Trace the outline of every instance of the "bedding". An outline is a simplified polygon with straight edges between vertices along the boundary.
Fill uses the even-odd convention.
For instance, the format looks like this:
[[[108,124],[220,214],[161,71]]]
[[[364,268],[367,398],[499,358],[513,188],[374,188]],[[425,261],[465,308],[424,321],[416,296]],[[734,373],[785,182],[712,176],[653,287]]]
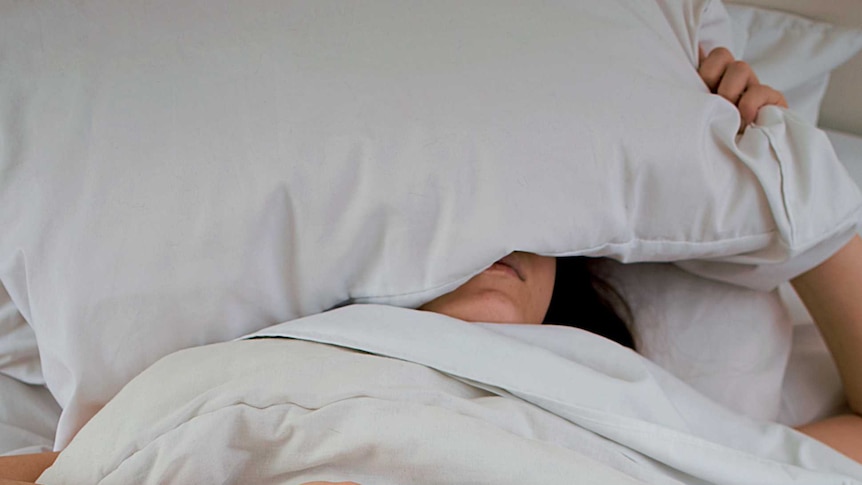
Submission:
[[[817,124],[824,95],[827,89],[832,71],[846,62],[862,49],[862,36],[860,30],[817,21],[781,11],[731,4],[726,6],[732,21],[733,35],[732,50],[737,58],[743,59],[751,65],[761,82],[782,92],[792,110],[813,124]]]
[[[597,260],[592,268],[613,283],[623,295],[632,312],[639,352],[700,392],[726,407],[749,416],[795,426],[831,416],[846,409],[841,383],[831,357],[809,315],[789,284],[784,282],[775,292],[755,291],[694,276],[668,263],[621,264],[611,260]],[[862,186],[862,137],[824,129],[835,150],[837,156],[857,184]]]
[[[829,87],[824,98],[821,114],[823,127],[862,136],[862,96],[859,96],[859,87],[862,83],[862,52],[832,73]],[[733,3],[747,4],[795,14],[819,21],[862,30],[862,10],[858,0],[831,0],[823,2],[814,2],[807,0],[733,0]]]
[[[825,130],[836,152],[837,156],[847,169],[850,175],[858,185],[862,186],[862,136],[845,133],[833,130]]]
[[[792,345],[782,384],[782,395],[779,415],[776,420],[787,425],[795,426],[843,413],[848,409],[839,375],[834,362],[811,316],[800,299],[789,284],[783,284],[779,289],[779,296],[783,306],[787,309],[792,326]],[[837,155],[857,184],[862,186],[862,137],[831,130],[824,130],[834,147]]]
[[[0,447],[0,454],[22,454],[52,451],[57,425],[61,410],[47,389],[40,385],[29,385],[0,372]]]
[[[60,413],[60,408],[45,386],[41,371],[35,335],[15,307],[4,288],[0,284],[0,455],[8,453],[18,454],[51,451]]]
[[[34,384],[39,385],[45,383],[42,375],[36,339],[32,330],[19,312],[2,285],[0,285],[0,373],[27,384]]]
[[[610,260],[596,260],[591,268],[619,291],[631,311],[633,324],[632,329],[639,353],[716,402],[736,412],[758,419],[781,422],[780,411],[784,397],[784,380],[792,346],[793,331],[790,318],[778,293],[758,291],[698,277],[668,263],[641,263],[623,264]],[[819,396],[795,395],[789,397],[816,401]]]
[[[846,399],[840,377],[834,361],[815,324],[809,320],[793,326],[792,335],[793,340],[789,359],[782,384],[782,397],[777,421],[790,426],[799,426],[841,414],[847,414],[851,412]],[[797,298],[791,287],[787,293]]]
[[[760,176],[771,177],[775,183],[773,197],[783,199],[787,212],[799,217],[817,217],[816,212],[822,215],[833,214],[842,210],[830,204],[820,205],[814,193],[796,193],[790,196],[785,191],[787,179],[816,177],[822,167],[819,163],[822,159],[838,160],[824,132],[815,129],[803,134],[805,124],[800,120],[780,126],[772,125],[779,111],[776,107],[767,106],[759,111],[756,123],[767,125],[746,141],[743,136],[739,143],[745,145],[761,137],[769,143],[760,143],[755,159],[764,160],[772,153],[780,156],[795,153],[794,163],[781,166],[780,174],[772,171],[775,166],[754,164],[749,167],[756,173],[763,171]],[[766,264],[768,253],[762,255],[764,264],[751,265],[751,255],[744,254],[722,258],[707,258],[684,260],[675,263],[681,268],[692,273],[718,280],[762,290],[774,290],[781,283],[814,267],[812,261],[822,262],[855,234],[858,225],[854,224],[842,228],[839,235],[807,247],[807,258],[794,259],[780,264]],[[796,237],[803,237],[812,229],[789,224],[784,228]],[[842,184],[855,185],[842,166],[838,170]],[[784,260],[780,253],[773,255],[778,263]],[[828,191],[828,187],[824,186],[814,190]]]
[[[433,313],[376,305],[354,305],[257,331],[247,339],[180,351],[158,362],[134,380],[82,429],[38,483],[214,483],[297,483],[313,480],[353,480],[362,483],[564,483],[629,484],[862,484],[862,465],[791,429],[739,416],[713,403],[634,352],[594,334],[567,327],[525,325],[471,324]]]
[[[0,122],[4,150],[0,159],[0,280],[38,339],[45,382],[63,409],[55,446],[61,449],[85,422],[129,380],[159,358],[181,348],[228,340],[262,327],[354,301],[414,306],[449,291],[513,249],[545,254],[607,256],[626,262],[710,258],[710,264],[688,269],[757,288],[768,288],[822,260],[849,237],[858,221],[861,198],[822,136],[792,113],[770,108],[737,140],[738,114],[733,105],[708,93],[694,70],[698,44],[726,44],[730,36],[724,9],[718,1],[578,2],[542,6],[489,2],[343,4],[338,2],[245,2],[214,9],[205,1],[175,2],[0,2]]]

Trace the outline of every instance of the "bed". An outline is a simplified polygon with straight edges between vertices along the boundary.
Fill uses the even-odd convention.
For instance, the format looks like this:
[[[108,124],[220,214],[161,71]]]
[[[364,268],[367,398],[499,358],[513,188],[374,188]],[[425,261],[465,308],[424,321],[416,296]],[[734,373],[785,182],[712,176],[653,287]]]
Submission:
[[[43,483],[207,482],[215,480],[296,483],[319,478],[367,483],[562,481],[577,473],[588,483],[858,483],[862,473],[854,463],[786,428],[838,413],[845,406],[837,372],[810,318],[785,280],[823,259],[858,229],[862,180],[861,5],[855,0],[825,3],[665,1],[637,6],[618,1],[594,7],[575,2],[554,21],[553,8],[462,6],[341,6],[295,2],[296,15],[266,0],[252,8],[185,0],[178,3],[0,3],[0,112],[3,118],[0,166],[0,282],[0,453],[16,454],[68,448]],[[467,326],[408,310],[456,286],[512,249],[557,255],[604,256],[595,266],[618,287],[632,307],[641,358],[576,331],[551,336],[520,327]],[[793,114],[768,108],[740,142],[735,137],[733,108],[699,91],[691,69],[699,45],[728,47],[753,65],[762,81],[786,92]],[[488,369],[491,359],[462,359],[478,347],[522,356],[525,369],[554,369],[538,382],[512,368]],[[594,161],[582,169],[596,181],[585,199],[559,193],[582,183],[559,171],[572,159]],[[605,403],[559,391],[574,384],[604,389]],[[437,353],[426,342],[441,333],[461,352]],[[588,78],[558,62],[571,55],[599,74]],[[320,387],[317,397],[264,389],[268,379],[287,389]],[[663,138],[668,117],[698,120]],[[365,378],[377,372],[391,376],[400,395]],[[283,44],[323,55],[281,58]],[[603,46],[593,51],[556,49],[560,41]],[[321,95],[300,97],[285,84],[311,87]],[[810,156],[824,159],[822,171],[805,171]],[[689,187],[662,176],[675,170],[693,183]],[[589,133],[588,144],[571,144],[572,133]],[[365,428],[341,418],[352,413],[364,416]],[[289,359],[292,352],[318,363],[314,367]],[[546,466],[525,469],[524,455]],[[596,116],[573,119],[574,106]],[[416,425],[422,432],[383,434]],[[391,42],[382,34],[405,36],[406,43]],[[203,475],[217,452],[223,461]],[[135,393],[165,394],[142,402]],[[286,65],[313,74],[296,78]],[[686,155],[708,161],[686,166]],[[330,161],[306,167],[298,159]],[[543,166],[522,162],[539,154]],[[265,372],[281,365],[296,372]]]

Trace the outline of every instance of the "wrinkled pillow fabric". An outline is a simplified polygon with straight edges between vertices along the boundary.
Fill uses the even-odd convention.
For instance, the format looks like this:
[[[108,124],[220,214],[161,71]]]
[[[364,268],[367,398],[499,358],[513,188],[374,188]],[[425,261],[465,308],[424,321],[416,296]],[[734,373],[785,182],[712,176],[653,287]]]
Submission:
[[[34,334],[15,306],[4,287],[0,284],[0,373],[27,384],[36,385],[44,385],[36,339]]]
[[[751,65],[761,81],[783,92],[790,108],[812,124],[817,124],[821,104],[829,82],[831,71],[848,61],[862,49],[862,30],[838,26],[775,10],[741,5],[727,5],[734,36],[733,50],[737,57],[743,59]]]
[[[0,2],[0,279],[38,339],[46,383],[63,408],[56,446],[63,447],[78,428],[130,379],[160,357],[180,348],[227,340],[262,327],[354,301],[414,306],[450,290],[513,249],[556,255],[608,256],[623,261],[658,261],[709,258],[711,266],[692,270],[727,278],[721,257],[753,271],[753,286],[769,286],[793,272],[819,261],[803,257],[810,248],[836,245],[835,238],[857,223],[859,192],[811,129],[778,108],[738,141],[739,114],[729,102],[708,93],[695,70],[699,24],[719,25],[724,10],[717,1],[587,2],[538,5],[513,2],[358,3],[260,0],[213,5],[202,0],[122,2]],[[735,271],[731,278],[744,285],[746,274]],[[777,135],[790,131],[795,145]]]
[[[790,354],[793,330],[791,320],[777,292],[763,292],[699,277],[683,271],[673,264],[655,263],[622,264],[608,259],[599,259],[592,263],[592,270],[613,286],[621,294],[631,314],[630,326],[637,343],[637,351],[706,396],[734,411],[764,421],[779,421],[783,395],[782,388]]]

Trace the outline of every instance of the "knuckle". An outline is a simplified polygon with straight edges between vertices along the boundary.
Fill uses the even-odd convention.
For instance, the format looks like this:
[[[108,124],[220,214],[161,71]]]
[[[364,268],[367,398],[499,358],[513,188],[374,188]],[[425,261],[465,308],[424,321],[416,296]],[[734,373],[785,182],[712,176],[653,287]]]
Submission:
[[[739,101],[738,106],[740,110],[745,111],[752,109],[756,109],[762,104],[760,99],[753,93],[746,93]]]
[[[722,82],[717,89],[717,94],[721,95],[731,101],[736,102],[744,93],[744,86],[741,86],[738,82],[734,82],[733,79]]]
[[[723,47],[717,47],[710,52],[710,56],[714,56],[721,59],[726,59],[733,60],[733,55],[727,48]]]
[[[759,98],[763,97],[767,97],[773,90],[767,86],[763,85],[754,85],[747,88],[746,92],[750,94]]]
[[[705,73],[702,76],[702,77],[707,85],[714,90],[717,88],[719,77],[718,75]]]
[[[719,94],[723,96],[728,96],[734,94],[734,90],[729,84],[729,83],[724,82],[719,85],[717,89],[717,94]],[[742,93],[736,93],[737,95]]]
[[[753,70],[750,66],[746,61],[740,60],[735,60],[730,63],[729,68],[735,71],[742,72],[750,72]]]

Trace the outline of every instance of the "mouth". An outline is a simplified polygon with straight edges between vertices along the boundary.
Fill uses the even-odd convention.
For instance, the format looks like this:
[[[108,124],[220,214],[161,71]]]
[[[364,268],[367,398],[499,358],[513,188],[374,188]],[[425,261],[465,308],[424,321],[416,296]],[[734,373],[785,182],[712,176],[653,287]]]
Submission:
[[[511,254],[494,263],[489,269],[494,269],[509,273],[522,281],[526,281],[517,258],[512,254]]]

